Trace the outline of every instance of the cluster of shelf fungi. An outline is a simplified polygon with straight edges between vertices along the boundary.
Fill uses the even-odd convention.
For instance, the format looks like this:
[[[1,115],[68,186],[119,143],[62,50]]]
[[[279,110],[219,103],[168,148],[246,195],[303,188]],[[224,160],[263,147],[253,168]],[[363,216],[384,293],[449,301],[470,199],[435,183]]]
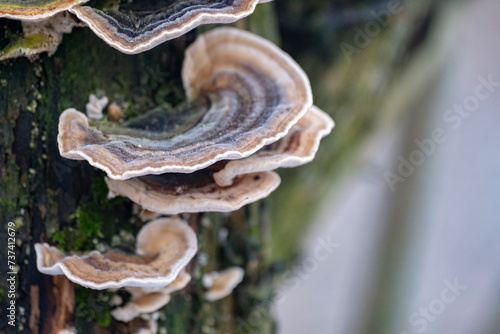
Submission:
[[[271,42],[243,30],[224,27],[211,30],[199,36],[186,50],[181,77],[188,100],[171,110],[156,109],[126,121],[122,120],[119,108],[105,97],[91,96],[85,113],[71,108],[63,111],[59,119],[58,145],[61,156],[69,159],[84,160],[105,172],[110,196],[125,196],[152,214],[153,219],[144,225],[137,236],[136,255],[130,255],[119,252],[76,254],[66,254],[45,243],[35,245],[38,271],[48,275],[64,275],[73,282],[92,289],[112,289],[125,288],[132,297],[126,304],[116,307],[111,314],[115,319],[127,322],[142,314],[155,312],[169,302],[171,293],[184,288],[192,278],[186,268],[198,250],[196,233],[178,214],[213,211],[230,212],[267,196],[278,187],[281,178],[273,170],[282,167],[294,167],[310,162],[317,152],[321,138],[330,133],[334,125],[329,116],[314,106],[308,77],[292,58]],[[25,56],[31,58],[42,52],[54,53],[64,34],[70,32],[74,26],[88,26],[109,45],[125,53],[138,53],[148,50],[165,41],[180,36],[201,24],[233,22],[250,14],[259,2],[255,0],[200,0],[160,2],[143,6],[138,2],[123,2],[108,8],[92,8],[83,1],[38,1],[0,4],[0,17],[22,20],[25,37],[38,33],[48,38],[30,48],[19,48],[14,45],[2,58]],[[227,296],[244,277],[243,268],[230,267],[204,276],[205,299],[214,301]]]

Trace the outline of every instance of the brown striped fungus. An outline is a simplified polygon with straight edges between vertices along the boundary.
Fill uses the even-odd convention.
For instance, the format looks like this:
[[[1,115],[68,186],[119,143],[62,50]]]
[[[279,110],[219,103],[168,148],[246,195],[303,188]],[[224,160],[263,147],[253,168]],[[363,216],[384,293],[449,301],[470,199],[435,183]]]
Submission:
[[[249,173],[237,178],[235,182],[229,187],[222,187],[216,184],[213,177],[216,166],[221,164],[217,164],[189,174],[175,173],[168,173],[160,175],[150,175],[133,178],[129,180],[114,180],[106,177],[106,182],[110,191],[110,197],[117,195],[125,196],[149,211],[166,214],[189,213],[211,211],[226,212],[235,211],[243,206],[268,196],[280,183],[280,178],[276,173],[272,172]]]
[[[41,52],[48,52],[49,56],[54,53],[61,41],[63,33],[70,33],[73,26],[88,26],[94,33],[108,44],[121,52],[129,54],[137,54],[151,49],[164,42],[178,37],[203,24],[229,23],[234,22],[251,14],[260,0],[203,0],[135,1],[123,0],[111,1],[97,0],[93,1],[85,0],[8,0],[0,2],[0,18],[7,18],[23,21],[23,35],[5,48],[0,51],[0,60],[22,56],[26,56],[32,59]],[[58,18],[57,14],[63,14],[65,18],[71,16],[71,20]],[[56,29],[51,28],[56,25]]]
[[[162,218],[150,222],[143,226],[137,237],[137,255],[129,255],[118,252],[111,252],[104,254],[94,251],[86,255],[65,255],[57,249],[46,244],[36,244],[35,249],[37,256],[37,267],[40,272],[50,275],[65,275],[69,280],[86,287],[94,289],[101,289],[127,287],[164,287],[174,282],[182,271],[197,252],[197,238],[193,230],[184,222],[177,218]]]
[[[247,32],[232,28],[218,28],[202,35],[186,50],[182,73],[182,78],[188,101],[174,110],[159,108],[121,124],[91,121],[82,113],[73,109],[65,110],[60,117],[58,140],[61,156],[72,159],[85,159],[92,165],[105,171],[108,176],[106,180],[111,194],[126,196],[147,210],[167,214],[209,211],[233,211],[244,205],[267,196],[280,184],[280,177],[271,170],[281,167],[294,167],[311,161],[317,151],[320,139],[331,131],[334,122],[323,112],[312,105],[312,96],[309,81],[302,69],[285,53],[269,41]]]
[[[146,51],[168,40],[176,38],[203,24],[232,23],[251,14],[260,0],[174,0],[172,1],[118,1],[117,5],[106,8],[93,7],[85,5],[71,7],[70,12],[74,14],[83,22],[88,25],[93,32],[111,46],[126,54],[135,54]]]
[[[38,21],[46,19],[53,16],[58,13],[63,12],[78,4],[81,4],[89,0],[31,0],[27,1],[23,0],[8,0],[0,2],[0,18],[6,18],[25,21]]]
[[[284,167],[295,167],[312,161],[319,147],[321,138],[329,134],[334,124],[330,117],[318,108],[313,105],[306,113],[291,129],[286,136],[272,144],[266,146],[258,152],[244,159],[238,160],[230,161],[219,171],[213,175],[215,181],[219,186],[224,187],[232,185],[236,177],[249,173],[268,171]]]

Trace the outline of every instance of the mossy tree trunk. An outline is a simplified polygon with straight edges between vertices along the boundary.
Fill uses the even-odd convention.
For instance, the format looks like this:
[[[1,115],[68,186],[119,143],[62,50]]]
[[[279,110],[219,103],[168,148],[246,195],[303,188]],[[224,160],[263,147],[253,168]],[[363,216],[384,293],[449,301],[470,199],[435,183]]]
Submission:
[[[75,28],[72,34],[66,35],[55,56],[42,55],[34,62],[21,58],[0,63],[0,235],[1,305],[0,332],[39,333],[54,333],[68,325],[74,325],[83,333],[133,333],[145,320],[124,324],[111,319],[109,302],[112,292],[89,290],[38,272],[33,245],[38,242],[47,242],[67,251],[84,251],[114,247],[133,251],[133,239],[143,223],[133,212],[132,203],[122,198],[108,199],[103,173],[84,162],[65,159],[59,155],[56,139],[59,114],[70,106],[83,111],[90,93],[102,92],[123,107],[126,117],[139,114],[165,102],[175,105],[184,100],[180,74],[184,50],[196,37],[196,31],[135,56],[124,55],[108,46],[86,28]],[[366,14],[372,9],[384,8],[388,3],[377,1],[328,1],[298,2],[291,0],[259,5],[256,13],[235,25],[257,32],[278,43],[294,56],[311,76],[317,104],[333,115],[337,122],[337,129],[323,144],[317,163],[294,170],[282,171],[283,185],[271,198],[248,206],[231,214],[196,214],[184,216],[199,235],[200,252],[189,268],[194,278],[185,290],[174,294],[172,300],[161,312],[159,323],[169,334],[190,333],[273,333],[274,322],[269,310],[274,295],[275,277],[286,268],[278,260],[293,260],[298,237],[307,225],[316,206],[331,185],[331,181],[339,172],[339,162],[349,156],[349,152],[363,137],[375,120],[385,92],[417,46],[424,40],[433,8],[430,1],[408,5],[360,51],[345,59],[339,46],[342,41],[350,42],[355,35],[353,28],[374,19]],[[231,265],[243,266],[246,271],[245,280],[233,295],[216,303],[205,302],[202,297],[201,275],[205,272],[224,268]],[[8,287],[7,222],[14,222],[16,234],[16,328],[7,325]],[[0,48],[5,46],[21,27],[17,21],[1,20]],[[338,12],[349,10],[359,14],[354,22],[344,22]],[[367,80],[376,72],[386,85],[377,90]]]

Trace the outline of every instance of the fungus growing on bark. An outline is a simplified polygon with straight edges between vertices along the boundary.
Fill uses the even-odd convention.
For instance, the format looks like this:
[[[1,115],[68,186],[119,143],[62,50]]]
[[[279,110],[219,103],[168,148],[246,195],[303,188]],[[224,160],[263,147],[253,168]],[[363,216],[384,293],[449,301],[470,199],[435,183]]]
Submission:
[[[272,144],[265,147],[258,152],[246,158],[238,160],[230,161],[219,171],[213,175],[215,181],[219,186],[224,187],[230,186],[236,176],[252,173],[273,170],[282,167],[295,167],[312,161],[318,149],[321,138],[329,134],[334,125],[332,119],[325,113],[313,105],[309,110],[290,130],[286,136]]]
[[[134,54],[146,51],[166,41],[180,36],[202,24],[225,23],[231,23],[249,15],[253,12],[260,0],[175,0],[171,1],[160,1],[156,3],[150,3],[146,5],[141,2],[121,1],[111,8],[95,8],[88,6],[76,6],[70,9],[79,19],[87,24],[94,32],[98,36],[111,46],[125,53]]]
[[[147,294],[132,300],[128,302],[125,306],[117,308],[111,312],[112,316],[117,320],[124,322],[128,322],[142,314],[152,313],[160,309],[167,304],[170,300],[170,294],[154,293],[150,293],[152,294]]]
[[[128,122],[124,129],[117,125],[100,130],[89,125],[87,116],[73,109],[68,109],[60,115],[58,141],[61,156],[72,159],[86,159],[92,165],[105,171],[111,179],[121,180],[149,174],[180,173],[190,173],[214,164],[218,161],[241,159],[282,138],[312,105],[312,96],[308,78],[299,66],[286,54],[275,45],[264,39],[247,32],[232,28],[218,28],[200,36],[186,51],[182,72],[183,81],[189,103],[178,110],[166,112],[157,110]],[[171,124],[182,124],[181,131]],[[147,121],[151,116],[156,122]]]
[[[89,0],[34,0],[28,1],[18,0],[0,1],[0,18],[6,18],[27,21],[37,21],[45,19],[55,15],[56,14],[65,11],[78,4],[81,4]]]
[[[15,40],[0,51],[0,60],[25,56],[32,61],[42,52],[48,52],[49,56],[54,54],[62,40],[64,33],[71,33],[73,27],[82,25],[73,16],[66,12],[63,12],[42,21],[22,21],[23,32],[23,36]]]
[[[112,196],[119,195],[127,197],[144,208],[157,213],[170,214],[213,211],[226,212],[237,210],[242,206],[266,197],[277,188],[280,182],[279,176],[273,172],[264,172],[248,174],[236,178],[234,183],[229,187],[221,187],[216,184],[213,178],[213,173],[224,163],[220,163],[190,174],[166,173],[168,174],[143,176],[126,180],[115,180],[106,178],[106,182]]]
[[[204,297],[207,301],[215,301],[223,298],[231,294],[234,288],[243,280],[244,274],[244,270],[239,267],[231,267],[219,272],[214,272],[204,275],[203,280],[203,285],[209,289],[205,294]]]
[[[91,252],[87,255],[65,255],[54,247],[45,244],[36,244],[35,249],[37,256],[37,267],[40,272],[50,275],[64,275],[74,282],[89,288],[95,289],[118,288],[126,286],[149,287],[163,287],[174,281],[181,270],[185,267],[195,254],[197,250],[197,240],[194,231],[184,222],[177,218],[162,218],[150,222],[143,226],[137,237],[137,257],[117,252],[110,252],[103,255],[96,251]]]
[[[170,301],[170,294],[176,291],[183,289],[188,284],[191,279],[191,275],[182,270],[176,279],[165,287],[155,288],[127,287],[125,288],[132,296],[131,300],[124,306],[114,309],[111,313],[114,318],[120,321],[128,322],[140,315],[147,313],[152,313],[160,309]]]

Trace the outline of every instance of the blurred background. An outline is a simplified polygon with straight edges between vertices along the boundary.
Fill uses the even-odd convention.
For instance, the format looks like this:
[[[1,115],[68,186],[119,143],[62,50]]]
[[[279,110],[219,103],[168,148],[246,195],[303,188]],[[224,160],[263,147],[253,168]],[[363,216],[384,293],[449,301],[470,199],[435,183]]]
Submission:
[[[288,217],[283,208],[277,208],[276,220],[285,219],[295,222],[293,227],[274,227],[274,255],[280,259],[298,234],[304,237],[299,253],[299,261],[287,272],[285,281],[279,288],[273,306],[278,318],[278,333],[331,333],[342,334],[371,333],[485,333],[500,333],[500,122],[500,2],[496,0],[480,0],[467,2],[396,1],[400,6],[397,13],[391,14],[391,2],[385,1],[360,7],[326,5],[325,10],[307,17],[310,27],[324,30],[326,35],[316,40],[322,56],[335,58],[334,65],[328,66],[301,49],[312,41],[305,36],[281,41],[285,49],[293,54],[311,76],[317,105],[333,114],[336,124],[333,134],[323,142],[317,166],[303,169],[303,179],[323,168],[331,171],[329,179],[336,186],[320,199],[316,195],[321,189],[301,189],[310,196],[302,202],[321,201],[321,209],[314,213],[315,223],[306,228],[294,217]],[[285,23],[281,13],[282,36],[290,36],[294,23]],[[330,164],[333,147],[335,154],[344,156],[343,163]],[[375,22],[386,27],[377,31]]]

